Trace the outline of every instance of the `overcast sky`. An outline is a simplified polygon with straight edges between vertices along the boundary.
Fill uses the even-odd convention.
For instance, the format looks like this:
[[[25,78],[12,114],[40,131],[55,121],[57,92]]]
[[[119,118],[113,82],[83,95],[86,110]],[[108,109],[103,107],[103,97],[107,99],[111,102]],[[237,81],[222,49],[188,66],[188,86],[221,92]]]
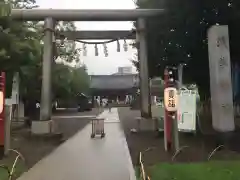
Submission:
[[[99,56],[97,57],[95,56],[94,45],[87,45],[87,56],[85,57],[81,55],[81,59],[83,63],[87,65],[88,70],[89,74],[111,74],[117,72],[117,67],[124,66],[133,66],[130,60],[134,55],[136,51],[129,46],[128,52],[124,52],[122,48],[123,46],[123,42],[121,42],[121,52],[116,52],[117,48],[116,42],[107,45],[109,54],[109,56],[105,58],[102,47],[99,47]],[[37,0],[37,4],[42,8],[63,9],[134,9],[135,7],[133,0]],[[76,22],[76,27],[77,25],[78,30],[131,30],[133,26],[131,22]],[[82,44],[78,44],[79,47],[82,47]]]

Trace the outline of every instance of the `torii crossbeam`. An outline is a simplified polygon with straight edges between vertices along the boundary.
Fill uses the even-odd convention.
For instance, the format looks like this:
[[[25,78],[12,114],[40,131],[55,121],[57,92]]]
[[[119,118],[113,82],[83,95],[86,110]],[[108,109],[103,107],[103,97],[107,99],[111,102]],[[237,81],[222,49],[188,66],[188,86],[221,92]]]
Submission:
[[[12,19],[16,20],[33,21],[40,21],[45,19],[49,17],[53,18],[54,20],[65,21],[135,21],[140,18],[145,18],[155,16],[161,14],[165,10],[161,9],[113,9],[109,10],[105,9],[101,10],[93,9],[13,9],[11,15]]]
[[[105,39],[103,40],[112,39],[126,39],[131,40],[136,39],[136,32],[132,31],[128,31],[127,30],[123,31],[60,31],[57,33],[56,34],[56,38],[59,39],[65,37],[69,40],[98,40]]]

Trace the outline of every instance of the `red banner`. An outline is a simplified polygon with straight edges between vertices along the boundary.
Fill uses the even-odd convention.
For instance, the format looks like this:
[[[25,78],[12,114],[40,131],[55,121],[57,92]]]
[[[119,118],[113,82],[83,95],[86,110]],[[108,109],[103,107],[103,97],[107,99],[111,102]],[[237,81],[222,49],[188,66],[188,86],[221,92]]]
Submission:
[[[5,115],[4,111],[5,101],[5,72],[2,72],[0,76],[0,146],[4,146],[4,125]]]

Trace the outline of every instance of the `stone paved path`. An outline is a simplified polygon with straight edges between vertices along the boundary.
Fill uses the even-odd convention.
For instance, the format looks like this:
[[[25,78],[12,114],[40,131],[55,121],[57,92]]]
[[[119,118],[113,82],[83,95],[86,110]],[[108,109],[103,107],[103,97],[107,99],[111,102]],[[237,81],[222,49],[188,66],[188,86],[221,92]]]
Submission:
[[[110,113],[107,109],[98,117],[106,119],[105,126],[106,137],[103,139],[98,138],[92,139],[90,138],[91,130],[91,124],[87,125],[86,127],[64,143],[49,155],[38,163],[30,170],[22,175],[18,180],[136,180],[135,174],[128,148],[124,133],[120,123],[117,109],[114,107]]]

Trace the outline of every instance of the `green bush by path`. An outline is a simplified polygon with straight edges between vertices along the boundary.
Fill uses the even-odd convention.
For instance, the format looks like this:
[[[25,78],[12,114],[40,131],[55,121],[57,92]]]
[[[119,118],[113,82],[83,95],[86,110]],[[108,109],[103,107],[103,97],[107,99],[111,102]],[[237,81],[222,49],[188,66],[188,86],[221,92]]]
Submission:
[[[240,162],[238,161],[211,161],[213,162],[198,163],[174,164],[170,164],[164,163],[156,165],[150,168],[150,174],[151,180],[239,180],[240,178]]]

